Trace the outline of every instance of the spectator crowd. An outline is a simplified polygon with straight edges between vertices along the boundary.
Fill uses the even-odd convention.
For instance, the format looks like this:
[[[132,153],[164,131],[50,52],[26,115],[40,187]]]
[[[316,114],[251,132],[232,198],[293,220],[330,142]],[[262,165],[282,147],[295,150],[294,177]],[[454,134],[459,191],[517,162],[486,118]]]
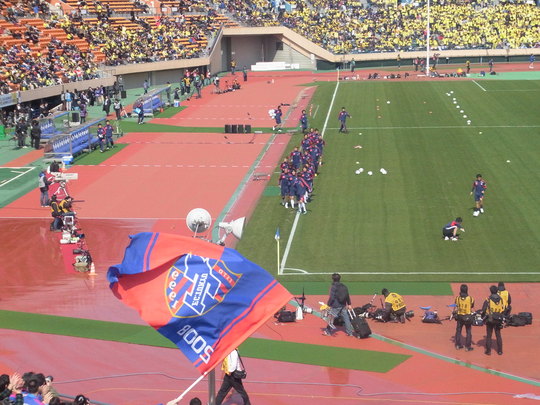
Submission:
[[[341,0],[309,0],[312,7],[302,6],[302,2],[298,2],[294,8],[287,12],[283,4],[276,6],[276,1],[258,0],[223,0],[218,6],[232,13],[245,24],[255,26],[271,26],[281,24],[290,28],[336,54],[368,52],[409,51],[426,49],[426,31],[427,7],[425,2],[398,5],[380,0],[373,2],[366,9],[360,2]],[[499,2],[495,5],[487,3],[469,2],[457,3],[444,1],[431,3],[431,47],[441,50],[450,49],[479,49],[531,48],[540,46],[540,8],[520,1],[512,2]]]
[[[66,402],[61,400],[58,393],[52,384],[53,380],[52,376],[46,376],[41,373],[27,372],[22,375],[15,373],[10,376],[6,374],[0,375],[0,405],[22,405],[26,404],[39,405],[86,405],[90,404],[89,399],[83,395],[77,395],[73,401]]]
[[[130,22],[136,25],[137,29],[128,28],[125,24],[120,24],[111,20],[105,15],[100,16],[97,23],[72,17],[66,18],[60,26],[70,35],[87,40],[92,49],[98,49],[105,54],[105,64],[110,65],[118,65],[134,63],[141,63],[192,58],[200,56],[204,53],[205,48],[200,45],[206,42],[207,36],[213,31],[215,15],[212,11],[205,15],[195,16],[188,19],[182,15],[174,17],[163,16],[154,18],[145,19],[133,14]]]
[[[74,12],[61,17],[49,11],[49,5],[42,0],[22,0],[13,4],[0,0],[3,18],[12,25],[0,25],[0,93],[7,93],[17,90],[27,90],[96,77],[98,73],[96,54],[104,55],[106,65],[117,65],[192,58],[204,55],[208,41],[221,26],[218,13],[227,14],[247,26],[269,26],[284,25],[336,54],[422,50],[426,48],[426,28],[427,8],[425,2],[397,5],[386,0],[372,0],[365,5],[357,0],[312,0],[308,2],[275,0],[207,0],[206,12],[198,14],[180,14],[193,8],[201,11],[201,0],[192,4],[186,1],[178,3],[180,13],[167,16],[147,16],[148,9],[139,1],[133,5],[130,18],[112,18],[113,10],[106,1],[80,0]],[[451,2],[440,0],[431,4],[430,46],[436,50],[533,48],[540,46],[540,8],[520,0],[509,2]],[[61,28],[65,33],[65,38],[49,37],[42,31],[49,28]],[[38,27],[23,19],[31,16],[42,18],[44,22]],[[96,18],[89,18],[90,4]],[[34,47],[41,43],[42,47],[38,53]],[[13,44],[10,39],[21,40]]]

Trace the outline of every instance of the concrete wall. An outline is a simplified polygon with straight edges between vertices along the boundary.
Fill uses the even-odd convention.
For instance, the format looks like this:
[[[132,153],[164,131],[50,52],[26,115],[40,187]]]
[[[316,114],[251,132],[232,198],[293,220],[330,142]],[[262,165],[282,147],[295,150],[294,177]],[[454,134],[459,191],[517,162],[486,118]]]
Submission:
[[[241,70],[243,66],[249,67],[259,61],[262,61],[264,57],[263,49],[264,37],[256,35],[258,36],[239,36],[231,37],[231,47],[230,51],[231,59],[234,58],[237,63],[237,69]]]
[[[265,56],[265,61],[270,61],[291,63],[298,64],[301,69],[315,69],[315,58],[311,59],[311,54],[307,54],[298,49],[286,38],[280,35],[273,36],[264,36]],[[278,49],[278,44],[280,44],[282,49]]]
[[[224,53],[222,43],[223,42],[222,37],[222,32],[216,39],[216,42],[210,57],[209,69],[212,74],[221,72],[223,70],[223,66],[227,66],[223,62]]]
[[[80,90],[84,90],[90,87],[99,87],[100,85],[111,86],[115,80],[114,76],[106,78],[82,81],[66,83],[67,84],[45,87],[32,90],[19,92],[19,102],[26,102],[38,99],[43,99],[59,95],[61,94],[63,90],[72,90],[76,89]]]

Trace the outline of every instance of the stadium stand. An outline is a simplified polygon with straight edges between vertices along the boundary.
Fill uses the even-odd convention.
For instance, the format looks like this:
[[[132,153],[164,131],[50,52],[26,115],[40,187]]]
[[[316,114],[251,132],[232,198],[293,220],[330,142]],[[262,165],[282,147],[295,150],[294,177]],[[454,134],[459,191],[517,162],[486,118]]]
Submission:
[[[396,4],[387,0],[312,0],[308,2],[290,1],[272,2],[265,0],[189,0],[156,2],[157,7],[151,8],[141,0],[66,0],[62,3],[70,11],[62,16],[50,11],[47,3],[41,0],[13,2],[2,0],[2,16],[5,21],[0,21],[0,93],[7,93],[98,77],[98,65],[102,63],[110,66],[192,58],[204,56],[214,34],[223,26],[286,26],[336,55],[370,52],[422,51],[426,46],[425,30],[426,12],[425,4]],[[520,0],[514,2],[474,2],[460,3],[436,2],[432,5],[431,46],[434,50],[534,48],[540,46],[540,8]],[[167,10],[167,15],[148,14],[160,11]]]
[[[425,30],[427,10],[424,3],[418,6],[411,4],[397,4],[383,0],[376,0],[366,8],[358,1],[310,0],[311,7],[284,7],[272,8],[271,3],[261,0],[250,0],[243,2],[229,0],[218,6],[224,8],[242,23],[253,26],[269,26],[281,24],[290,28],[336,54],[371,52],[422,50],[426,47]],[[537,47],[540,43],[539,25],[540,8],[523,2],[515,3],[501,3],[494,5],[487,3],[446,3],[432,4],[431,46],[439,50],[449,49],[530,48]]]

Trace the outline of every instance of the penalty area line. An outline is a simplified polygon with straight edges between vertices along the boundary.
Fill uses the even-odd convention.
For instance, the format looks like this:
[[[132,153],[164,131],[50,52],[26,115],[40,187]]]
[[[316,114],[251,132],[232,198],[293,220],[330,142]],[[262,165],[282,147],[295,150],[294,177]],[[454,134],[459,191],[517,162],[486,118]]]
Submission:
[[[540,125],[479,125],[475,126],[471,125],[460,125],[458,126],[402,126],[368,127],[348,127],[349,130],[390,130],[413,129],[444,129],[475,128],[508,128],[512,129],[521,128],[540,128]],[[327,129],[333,130],[337,130],[340,128],[329,128]]]

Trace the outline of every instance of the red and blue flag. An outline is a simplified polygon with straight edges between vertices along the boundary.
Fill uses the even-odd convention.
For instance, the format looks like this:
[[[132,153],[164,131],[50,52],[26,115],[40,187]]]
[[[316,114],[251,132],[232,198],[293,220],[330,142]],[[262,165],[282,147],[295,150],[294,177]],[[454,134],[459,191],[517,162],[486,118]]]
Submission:
[[[131,241],[125,252],[122,263],[109,268],[107,276],[112,290],[116,297],[139,312],[142,319],[164,336],[173,342],[202,374],[211,370],[292,298],[291,294],[264,269],[246,259],[235,250],[193,238],[161,233],[140,233],[130,237]]]

